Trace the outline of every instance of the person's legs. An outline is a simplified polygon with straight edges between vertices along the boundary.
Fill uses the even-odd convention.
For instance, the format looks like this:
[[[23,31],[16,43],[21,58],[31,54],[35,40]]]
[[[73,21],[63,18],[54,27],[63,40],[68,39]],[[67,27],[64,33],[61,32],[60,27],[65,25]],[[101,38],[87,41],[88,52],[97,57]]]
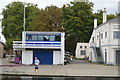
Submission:
[[[38,66],[35,66],[35,72],[39,71],[38,70]]]

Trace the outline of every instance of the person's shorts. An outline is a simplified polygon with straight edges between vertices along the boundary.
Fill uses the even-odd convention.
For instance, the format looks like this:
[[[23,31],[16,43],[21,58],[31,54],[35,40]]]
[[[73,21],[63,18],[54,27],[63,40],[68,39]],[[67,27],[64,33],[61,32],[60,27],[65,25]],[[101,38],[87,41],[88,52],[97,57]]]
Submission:
[[[38,66],[35,66],[35,69],[38,69]]]

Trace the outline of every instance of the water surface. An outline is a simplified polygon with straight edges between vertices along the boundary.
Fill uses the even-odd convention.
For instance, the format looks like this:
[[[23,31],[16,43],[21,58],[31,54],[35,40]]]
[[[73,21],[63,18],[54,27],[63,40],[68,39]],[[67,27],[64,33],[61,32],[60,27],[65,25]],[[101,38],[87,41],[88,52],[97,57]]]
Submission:
[[[106,78],[98,77],[100,78],[94,77],[47,77],[33,76],[8,76],[4,75],[6,76],[2,76],[2,80],[120,80],[120,78]]]

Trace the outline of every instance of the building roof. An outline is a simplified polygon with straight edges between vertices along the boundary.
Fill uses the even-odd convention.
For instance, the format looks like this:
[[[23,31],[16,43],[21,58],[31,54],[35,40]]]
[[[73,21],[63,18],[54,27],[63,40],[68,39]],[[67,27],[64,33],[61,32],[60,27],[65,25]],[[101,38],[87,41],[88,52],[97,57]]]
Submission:
[[[22,31],[29,34],[47,34],[60,35],[61,33],[65,33],[63,32],[51,32],[47,31],[49,32],[37,31]]]
[[[4,44],[1,40],[0,43]]]
[[[96,29],[108,23],[114,23],[118,24],[119,23],[120,25],[120,16],[117,17],[112,19],[107,21],[107,22],[101,24],[94,29]]]

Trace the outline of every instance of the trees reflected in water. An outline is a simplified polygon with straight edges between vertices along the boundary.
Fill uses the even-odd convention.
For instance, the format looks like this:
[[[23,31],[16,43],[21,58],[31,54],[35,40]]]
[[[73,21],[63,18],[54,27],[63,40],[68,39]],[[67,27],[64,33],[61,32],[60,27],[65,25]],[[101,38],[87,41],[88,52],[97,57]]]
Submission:
[[[47,77],[33,76],[2,76],[2,80],[120,80],[120,78],[103,78],[101,77],[102,78],[98,77],[100,78],[90,77]]]

